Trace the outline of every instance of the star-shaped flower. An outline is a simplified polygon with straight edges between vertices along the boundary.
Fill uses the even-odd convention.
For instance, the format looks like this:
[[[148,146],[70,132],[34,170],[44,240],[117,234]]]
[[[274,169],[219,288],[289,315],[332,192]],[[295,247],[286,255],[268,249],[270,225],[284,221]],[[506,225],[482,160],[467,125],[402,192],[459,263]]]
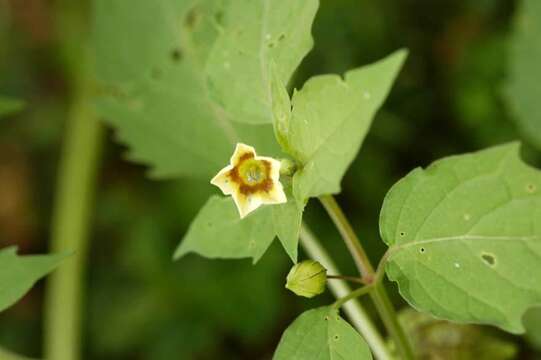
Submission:
[[[241,143],[237,143],[235,151],[230,160],[230,164],[221,170],[211,181],[212,184],[220,188],[225,195],[231,195],[237,207],[241,218],[243,218],[263,204],[276,204],[288,202],[283,187],[279,180],[281,163],[277,160],[269,157],[257,156],[254,148]]]

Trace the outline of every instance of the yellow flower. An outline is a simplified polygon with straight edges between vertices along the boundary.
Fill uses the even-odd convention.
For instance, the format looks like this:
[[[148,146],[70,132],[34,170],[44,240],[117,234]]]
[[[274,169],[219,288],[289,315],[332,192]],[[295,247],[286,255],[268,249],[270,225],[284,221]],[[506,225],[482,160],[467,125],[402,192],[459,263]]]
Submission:
[[[237,207],[241,218],[243,218],[263,204],[276,204],[288,202],[283,187],[279,180],[281,163],[278,160],[268,157],[257,156],[254,148],[244,144],[238,143],[230,160],[230,164],[218,172],[218,173],[211,181],[212,184],[220,188],[225,195],[231,195]]]

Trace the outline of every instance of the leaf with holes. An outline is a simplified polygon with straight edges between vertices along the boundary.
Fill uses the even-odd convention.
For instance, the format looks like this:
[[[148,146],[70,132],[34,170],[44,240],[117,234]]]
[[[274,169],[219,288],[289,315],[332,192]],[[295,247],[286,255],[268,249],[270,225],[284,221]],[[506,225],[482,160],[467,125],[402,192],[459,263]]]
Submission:
[[[237,141],[254,146],[262,154],[274,156],[280,152],[272,135],[269,74],[270,64],[274,63],[282,81],[287,82],[292,73],[311,46],[310,28],[317,9],[317,0],[304,0],[292,2],[287,0],[267,1],[234,0],[226,2],[214,0],[179,1],[173,0],[96,0],[95,5],[95,42],[98,79],[101,95],[98,101],[98,111],[104,119],[116,128],[118,139],[130,146],[130,159],[152,165],[151,175],[155,177],[191,176],[209,179],[223,166]]]
[[[23,256],[18,256],[15,247],[9,247],[0,250],[0,311],[4,310],[12,305],[22,297],[34,284],[38,280],[56,268],[67,255],[45,255]]]
[[[380,230],[383,240],[390,246],[386,270],[389,278],[397,282],[401,295],[417,309],[429,312],[437,317],[462,322],[491,324],[514,333],[524,332],[521,316],[530,307],[541,302],[541,201],[541,172],[521,162],[518,143],[513,143],[470,154],[449,157],[436,162],[426,169],[416,169],[392,187],[385,199],[380,220]]]
[[[213,196],[208,200],[190,226],[188,231],[175,253],[174,258],[178,259],[188,253],[193,252],[209,258],[252,258],[254,263],[258,261],[277,235],[281,241],[283,246],[294,263],[297,259],[298,232],[302,215],[302,209],[298,209],[294,200],[284,204],[263,206],[243,219],[239,218],[238,212],[231,198]]]
[[[301,90],[294,93],[291,101],[292,111],[288,112],[288,103],[277,79],[273,81],[272,91],[274,98],[275,130],[277,138],[284,149],[300,162],[302,167],[295,173],[293,181],[293,192],[299,202],[303,203],[310,197],[339,192],[341,179],[348,167],[355,157],[367,133],[376,112],[382,104],[388,93],[394,80],[406,57],[406,51],[401,50],[374,64],[348,71],[343,79],[336,75],[325,75],[313,77],[306,82]]]
[[[541,91],[541,69],[539,65],[541,61],[541,2],[537,0],[523,0],[520,4],[515,20],[515,29],[510,44],[509,79],[505,91],[506,96],[514,113],[516,122],[525,138],[541,149],[541,103],[538,98]]]
[[[328,360],[342,359],[343,360],[356,360],[373,359],[365,341],[349,324],[338,315],[338,311],[329,306],[307,311],[299,316],[288,328],[283,334],[277,349],[272,360],[309,360],[313,359]]]

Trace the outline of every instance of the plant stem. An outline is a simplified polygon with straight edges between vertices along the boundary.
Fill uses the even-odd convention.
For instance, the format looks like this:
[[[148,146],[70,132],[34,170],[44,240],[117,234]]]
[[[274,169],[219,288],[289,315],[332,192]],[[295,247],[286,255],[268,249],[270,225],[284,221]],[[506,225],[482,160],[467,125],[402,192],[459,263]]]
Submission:
[[[333,221],[347,246],[352,256],[361,275],[365,279],[370,279],[374,272],[374,270],[366,253],[355,233],[344,214],[332,195],[326,195],[319,198],[322,204]]]
[[[352,276],[333,275],[327,275],[326,278],[332,280],[337,279],[342,280],[359,283],[362,284],[366,284],[361,278]]]
[[[50,247],[52,252],[76,251],[49,279],[46,296],[45,313],[45,343],[44,347],[45,359],[52,360],[76,360],[80,358],[81,308],[90,214],[93,200],[102,140],[102,128],[94,113],[90,87],[86,81],[82,81],[74,91],[74,98],[69,110],[57,182]]]
[[[402,327],[398,321],[396,312],[381,282],[381,278],[375,279],[376,275],[373,267],[363,247],[348,220],[332,195],[326,195],[319,198],[321,202],[337,228],[348,248],[354,260],[361,275],[369,284],[373,283],[374,286],[370,289],[370,295],[383,322],[390,336],[392,337],[401,356],[405,360],[410,360],[414,359],[413,351],[406,335]]]
[[[372,285],[368,285],[361,287],[353,291],[349,294],[344,297],[337,300],[333,305],[334,308],[339,308],[346,303],[351,300],[359,297],[366,294],[370,291],[371,291]]]
[[[343,305],[344,311],[347,315],[354,326],[363,336],[369,345],[374,355],[377,359],[384,360],[392,359],[383,339],[364,309],[358,301],[350,301]],[[303,223],[301,227],[300,236],[300,241],[301,245],[309,256],[320,263],[330,272],[334,274],[339,274],[338,270],[326,251],[321,245],[319,241],[310,230],[307,225]],[[329,288],[337,299],[345,297],[352,292],[351,289],[345,281],[341,280],[336,280],[328,283]]]
[[[392,303],[391,302],[385,289],[383,283],[375,283],[370,293],[377,310],[381,317],[383,322],[388,330],[394,342],[397,349],[404,359],[414,359],[414,355],[409,341],[399,321]]]

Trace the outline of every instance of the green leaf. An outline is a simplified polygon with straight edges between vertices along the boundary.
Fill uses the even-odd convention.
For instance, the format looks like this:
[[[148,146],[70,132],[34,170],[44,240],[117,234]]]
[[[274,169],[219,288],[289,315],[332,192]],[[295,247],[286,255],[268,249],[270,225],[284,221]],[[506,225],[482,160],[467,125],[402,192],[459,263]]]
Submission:
[[[24,102],[20,100],[15,99],[2,96],[0,96],[0,117],[10,115],[21,110],[24,106]]]
[[[320,195],[339,192],[341,179],[358,152],[376,112],[383,103],[406,56],[406,51],[401,50],[376,63],[347,72],[344,79],[336,75],[324,75],[314,77],[308,80],[300,91],[294,93],[292,99],[292,114],[288,115],[287,106],[277,84],[273,84],[273,95],[278,99],[274,108],[277,137],[283,148],[303,165],[296,173],[293,180],[293,192],[301,204],[309,197],[315,197]]]
[[[49,255],[17,256],[16,247],[9,247],[0,250],[0,311],[4,310],[12,305],[28,292],[35,282],[46,275],[58,266],[59,264],[66,256],[61,254]]]
[[[539,66],[541,62],[541,2],[537,0],[522,0],[516,15],[514,32],[510,44],[509,69],[509,79],[505,91],[507,99],[515,116],[516,121],[524,137],[541,150],[541,103],[538,98],[541,91],[541,70]]]
[[[263,206],[245,218],[241,220],[232,199],[228,197],[212,196],[203,207],[191,224],[187,233],[174,254],[175,260],[190,252],[197,253],[208,258],[252,258],[254,263],[258,261],[268,248],[277,235],[280,239],[281,243],[293,262],[297,261],[298,234],[303,210],[298,208],[294,200],[284,204]]]
[[[98,112],[117,129],[118,138],[130,146],[129,159],[152,165],[151,174],[156,177],[190,176],[209,178],[225,165],[237,142],[243,142],[254,146],[260,154],[273,155],[279,154],[272,132],[268,74],[271,62],[275,63],[282,80],[287,80],[310,46],[310,28],[317,6],[317,0],[296,1],[294,5],[286,0],[269,2],[201,0],[189,1],[159,0],[154,1],[96,0],[95,11],[95,40],[98,78],[102,94],[98,102]]]
[[[212,196],[203,207],[191,224],[187,234],[174,254],[174,258],[177,259],[190,252],[194,252],[209,258],[253,258],[253,263],[257,262],[267,249],[275,237],[270,206],[263,206],[243,219],[240,219],[238,212],[231,198]]]
[[[273,119],[274,131],[277,141],[285,152],[292,153],[292,150],[289,144],[288,137],[288,129],[291,119],[291,101],[285,85],[280,79],[275,66],[271,66],[271,96],[273,115]]]
[[[284,183],[284,190],[287,196],[288,202],[284,204],[271,205],[274,228],[276,234],[285,250],[294,263],[297,263],[298,247],[298,242],[300,234],[300,230],[304,206],[295,202],[291,190],[291,185],[288,183]]]
[[[354,360],[373,359],[365,341],[349,324],[338,315],[338,311],[329,306],[307,311],[299,316],[288,328],[283,334],[277,349],[272,360],[310,360],[314,359],[323,360]]]
[[[541,182],[541,172],[520,161],[519,144],[513,143],[470,154],[449,157],[436,162],[426,169],[415,169],[391,188],[385,199],[380,220],[380,231],[383,239],[390,247],[386,270],[390,279],[398,282],[400,293],[416,309],[427,311],[437,317],[462,322],[491,324],[514,333],[524,332],[521,318],[526,309],[541,302]]]
[[[274,63],[276,73],[283,82],[287,83],[300,62],[312,47],[311,27],[318,5],[318,0],[289,1],[285,0],[239,0],[230,2],[230,6],[225,8],[218,25],[221,31],[210,52],[206,66],[210,91],[216,102],[222,104],[224,110],[232,120],[250,123],[272,123],[272,116],[270,89],[270,65]]]

